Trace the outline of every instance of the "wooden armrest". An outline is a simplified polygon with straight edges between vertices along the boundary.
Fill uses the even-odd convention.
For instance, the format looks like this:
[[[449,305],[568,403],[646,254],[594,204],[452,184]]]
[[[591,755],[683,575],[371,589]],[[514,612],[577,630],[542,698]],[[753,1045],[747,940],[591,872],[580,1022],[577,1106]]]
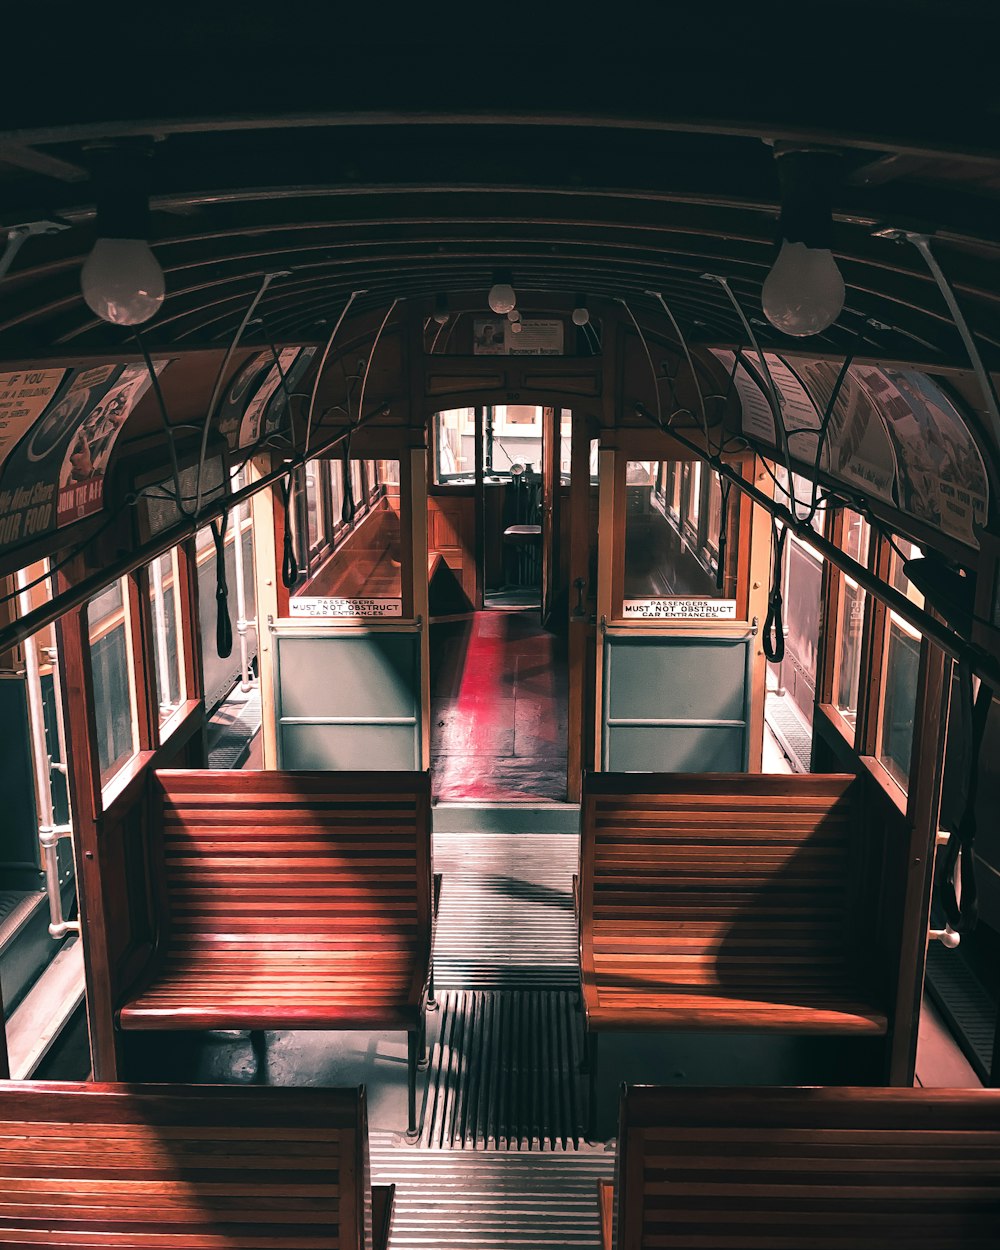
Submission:
[[[441,890],[442,886],[442,873],[433,873],[433,916],[436,921],[439,911]]]
[[[614,1211],[614,1182],[602,1179],[597,1181],[601,1242],[602,1250],[612,1250],[613,1223]]]
[[[390,1185],[372,1185],[372,1236],[373,1250],[385,1250],[388,1245],[394,1207],[395,1183]]]

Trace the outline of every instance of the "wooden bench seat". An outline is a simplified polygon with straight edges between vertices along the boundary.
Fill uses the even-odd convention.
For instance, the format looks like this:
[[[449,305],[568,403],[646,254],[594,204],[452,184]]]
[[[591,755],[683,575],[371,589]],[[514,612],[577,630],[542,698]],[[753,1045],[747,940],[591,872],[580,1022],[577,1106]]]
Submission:
[[[881,1250],[994,1250],[1000,1243],[1000,1091],[845,1088],[810,1089],[636,1087],[622,1092],[614,1195],[605,1183],[600,1195],[604,1250],[670,1247],[676,1250]]]
[[[301,1250],[384,1250],[388,1240],[393,1187],[370,1187],[365,1090],[3,1082],[0,1086],[0,1244],[7,1246],[207,1250],[209,1246],[249,1250],[277,1247]]]
[[[431,864],[429,775],[422,773],[359,773],[160,771],[153,776],[154,868],[159,933],[154,957],[120,1004],[117,1021],[123,1030],[208,1029],[399,1029],[408,1032],[411,1070],[410,1130],[414,1132],[415,1070],[430,982],[433,911]]]
[[[587,777],[583,801],[579,901],[582,994],[588,1031],[665,1028],[767,1030],[791,1033],[886,1033],[887,1019],[861,948],[852,869],[856,833],[849,776],[816,776],[595,774]]]

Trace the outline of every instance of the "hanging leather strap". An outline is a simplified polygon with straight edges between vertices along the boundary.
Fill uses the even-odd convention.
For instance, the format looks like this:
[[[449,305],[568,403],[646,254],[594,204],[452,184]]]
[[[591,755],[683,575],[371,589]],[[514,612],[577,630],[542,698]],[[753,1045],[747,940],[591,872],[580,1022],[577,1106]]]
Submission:
[[[221,519],[211,521],[211,528],[216,550],[216,579],[217,625],[216,633],[217,651],[220,658],[226,658],[231,654],[233,645],[233,635],[228,602],[228,588],[225,559],[225,536],[228,520],[228,512],[223,512]]]
[[[728,520],[730,493],[733,483],[720,475],[721,506],[720,513],[720,524],[718,540],[718,552],[716,574],[716,588],[721,591],[724,587],[726,569],[727,565]]]
[[[962,815],[948,842],[942,869],[940,895],[948,923],[958,933],[970,933],[975,927],[978,915],[977,887],[974,863],[974,845],[977,829],[976,809],[979,775],[979,761],[994,691],[985,683],[981,681],[978,695],[973,699],[973,675],[970,667],[964,662],[959,665],[960,707],[963,743],[965,747],[965,772],[962,799]]]
[[[764,655],[770,662],[779,663],[783,660],[785,652],[783,621],[783,604],[781,588],[783,569],[783,557],[785,540],[787,535],[787,527],[779,526],[776,520],[772,518],[772,538],[773,558],[772,583],[768,601],[768,609],[764,625],[762,640]]]
[[[298,579],[299,573],[298,565],[295,553],[292,529],[290,518],[290,508],[292,493],[292,476],[290,472],[287,478],[279,480],[284,512],[284,531],[282,573],[282,582],[286,589],[292,589]]]

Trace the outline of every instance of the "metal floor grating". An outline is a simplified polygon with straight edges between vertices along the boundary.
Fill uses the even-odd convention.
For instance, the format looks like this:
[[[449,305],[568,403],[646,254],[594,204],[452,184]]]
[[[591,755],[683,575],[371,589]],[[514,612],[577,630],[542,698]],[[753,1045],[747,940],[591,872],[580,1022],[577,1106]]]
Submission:
[[[766,699],[766,720],[779,744],[796,772],[807,773],[811,769],[812,741],[811,730],[793,704],[790,697],[769,692]]]
[[[506,991],[454,990],[440,993],[441,1017],[438,1038],[431,1053],[419,1146],[433,1149],[555,1151],[578,1150],[583,1142],[585,1083],[578,1072],[582,1056],[581,1024],[575,991]]]
[[[443,874],[440,909],[435,936],[435,977],[437,988],[578,988],[578,938],[572,898],[572,876],[578,869],[579,837],[565,834],[434,834],[434,867]]]
[[[256,687],[243,694],[238,687],[211,719],[209,729],[209,768],[222,770],[239,768],[247,756],[252,740],[261,729],[262,715],[260,692]]]
[[[954,1032],[963,1050],[983,1084],[989,1084],[995,1031],[998,1026],[998,1004],[967,965],[959,952],[948,950],[936,943],[930,943],[927,956],[927,987],[935,1003]]]
[[[370,1139],[372,1178],[376,1183],[397,1185],[389,1250],[530,1250],[589,1250],[600,1245],[597,1193],[597,1180],[613,1178],[615,1154],[600,1147],[584,1146],[579,1152],[527,1153],[497,1151],[425,1150],[404,1146],[394,1134],[373,1132]]]

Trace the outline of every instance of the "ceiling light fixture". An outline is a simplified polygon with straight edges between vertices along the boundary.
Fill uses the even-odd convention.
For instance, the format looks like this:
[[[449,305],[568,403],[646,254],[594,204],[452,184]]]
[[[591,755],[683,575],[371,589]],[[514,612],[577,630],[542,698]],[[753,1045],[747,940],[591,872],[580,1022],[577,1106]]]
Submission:
[[[581,293],[576,295],[572,315],[572,320],[575,325],[579,327],[583,327],[589,322],[590,318],[589,310],[587,307],[587,296]]]
[[[522,318],[520,311],[515,308],[510,310],[507,314],[508,321],[512,323],[520,322]]]
[[[433,318],[436,323],[440,325],[445,325],[449,319],[449,312],[447,295],[440,291],[435,297],[435,306]]]
[[[776,328],[792,336],[801,337],[817,334],[828,328],[838,317],[844,306],[845,290],[843,278],[832,255],[832,194],[840,158],[836,152],[820,149],[785,148],[776,144],[775,152],[782,192],[782,205],[778,232],[780,251],[763,285],[762,306],[768,321]]]
[[[511,274],[505,270],[496,270],[493,275],[493,284],[489,292],[488,301],[491,310],[498,315],[507,314],[516,307],[516,294],[512,285]]]
[[[158,311],[165,297],[164,273],[148,242],[149,227],[148,150],[108,148],[95,150],[92,172],[96,206],[97,240],[81,270],[81,288],[86,303],[99,318],[112,324],[133,326],[146,322]]]

